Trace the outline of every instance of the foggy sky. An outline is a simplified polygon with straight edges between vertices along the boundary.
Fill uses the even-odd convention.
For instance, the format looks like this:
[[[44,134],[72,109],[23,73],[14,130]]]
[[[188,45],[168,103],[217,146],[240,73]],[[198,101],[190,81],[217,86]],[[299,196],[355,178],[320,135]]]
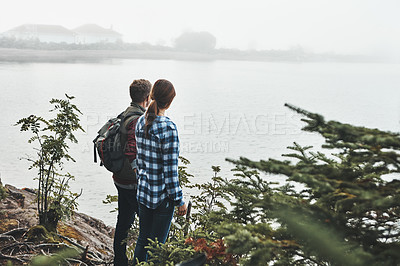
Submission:
[[[400,2],[396,0],[285,0],[249,0],[245,1],[229,0],[205,0],[201,1],[181,0],[83,0],[2,0],[0,10],[0,33],[22,24],[58,24],[71,29],[86,23],[95,23],[106,28],[110,27],[124,35],[123,39],[127,42],[148,42],[154,44],[171,45],[173,40],[184,31],[208,31],[217,37],[217,48],[262,49],[287,49],[299,45],[312,52],[362,53],[366,54],[381,53],[400,55]]]

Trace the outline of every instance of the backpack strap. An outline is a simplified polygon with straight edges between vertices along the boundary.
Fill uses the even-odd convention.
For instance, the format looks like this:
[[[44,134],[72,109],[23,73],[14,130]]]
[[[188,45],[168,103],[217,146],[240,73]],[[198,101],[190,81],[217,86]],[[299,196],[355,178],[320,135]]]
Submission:
[[[127,132],[127,128],[130,123],[142,115],[143,115],[143,112],[133,111],[134,112],[129,112],[124,116],[121,119],[121,127],[125,128],[124,132]],[[121,144],[124,148],[127,140],[127,134],[121,134]]]
[[[97,155],[96,144],[94,144],[94,163],[97,163]]]
[[[121,124],[124,126],[125,130],[127,126],[133,121],[137,118],[144,114],[144,113],[136,111],[135,111],[127,113],[121,120]]]

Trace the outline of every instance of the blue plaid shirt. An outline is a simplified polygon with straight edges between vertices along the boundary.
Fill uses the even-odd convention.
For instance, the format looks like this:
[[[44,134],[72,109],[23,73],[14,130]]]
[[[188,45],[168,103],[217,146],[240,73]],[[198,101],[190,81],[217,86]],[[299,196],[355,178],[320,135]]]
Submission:
[[[179,142],[176,125],[167,117],[163,116],[157,116],[152,125],[149,131],[149,138],[146,138],[144,129],[145,119],[144,115],[137,120],[135,133],[136,137],[137,153],[138,177],[138,191],[137,196],[138,202],[149,208],[154,209],[158,207],[167,196],[177,205],[180,206],[184,204],[182,195],[182,191],[179,185],[178,172]]]

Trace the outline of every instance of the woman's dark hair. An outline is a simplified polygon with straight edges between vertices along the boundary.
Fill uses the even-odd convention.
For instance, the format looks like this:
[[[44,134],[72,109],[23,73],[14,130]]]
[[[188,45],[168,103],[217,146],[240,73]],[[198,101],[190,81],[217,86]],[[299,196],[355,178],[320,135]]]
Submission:
[[[144,128],[146,137],[150,136],[149,135],[149,130],[151,127],[153,122],[158,114],[160,109],[165,109],[169,107],[176,94],[173,84],[167,80],[163,79],[158,79],[154,84],[150,93],[150,97],[152,100],[146,112],[145,117],[146,120]]]

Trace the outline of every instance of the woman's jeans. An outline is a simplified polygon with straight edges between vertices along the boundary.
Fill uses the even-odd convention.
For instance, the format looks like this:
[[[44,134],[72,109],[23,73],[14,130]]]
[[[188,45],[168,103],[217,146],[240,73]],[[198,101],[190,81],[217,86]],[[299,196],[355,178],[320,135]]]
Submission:
[[[158,242],[165,243],[168,235],[174,211],[174,204],[170,199],[166,198],[156,209],[149,209],[144,205],[139,203],[139,226],[140,230],[134,254],[134,263],[136,263],[136,258],[140,261],[147,261],[147,249],[144,248],[149,244],[148,238],[154,240],[157,238]]]

